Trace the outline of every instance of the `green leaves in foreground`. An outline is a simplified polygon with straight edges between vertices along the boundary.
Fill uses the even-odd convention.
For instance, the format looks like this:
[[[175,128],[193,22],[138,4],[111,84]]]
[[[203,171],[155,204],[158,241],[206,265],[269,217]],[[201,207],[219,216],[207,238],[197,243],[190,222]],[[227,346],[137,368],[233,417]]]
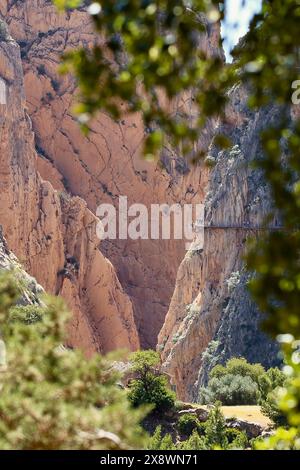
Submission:
[[[284,369],[287,379],[286,383],[277,393],[277,400],[278,408],[287,420],[288,426],[278,428],[273,436],[266,440],[262,441],[257,440],[256,448],[260,450],[274,449],[281,450],[300,450],[300,355],[299,350],[300,342],[295,340],[292,336],[287,334],[279,337],[285,356],[286,365]]]
[[[0,328],[7,352],[7,367],[2,367],[0,373],[0,449],[124,449],[139,448],[143,446],[144,436],[139,424],[144,414],[140,411],[131,409],[125,393],[116,386],[117,376],[112,368],[111,359],[97,355],[89,360],[85,359],[80,351],[69,351],[62,347],[65,336],[68,314],[62,300],[49,298],[41,320],[29,324],[22,320],[21,311],[22,307],[13,310],[12,317],[9,309],[14,306],[18,293],[11,276],[0,276]],[[31,306],[26,306],[25,319]]]

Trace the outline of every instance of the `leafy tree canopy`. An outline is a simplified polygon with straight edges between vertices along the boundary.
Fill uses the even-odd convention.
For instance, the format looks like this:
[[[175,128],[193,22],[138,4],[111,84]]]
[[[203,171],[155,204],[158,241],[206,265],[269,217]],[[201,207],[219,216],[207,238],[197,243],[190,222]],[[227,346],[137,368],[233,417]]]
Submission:
[[[142,405],[151,405],[154,411],[165,411],[174,407],[176,396],[169,388],[166,377],[161,374],[158,367],[157,367],[160,360],[159,354],[151,350],[141,351],[136,352],[131,355],[132,367],[132,371],[135,373],[136,377],[130,384],[130,388],[128,396],[130,401],[134,407]]]

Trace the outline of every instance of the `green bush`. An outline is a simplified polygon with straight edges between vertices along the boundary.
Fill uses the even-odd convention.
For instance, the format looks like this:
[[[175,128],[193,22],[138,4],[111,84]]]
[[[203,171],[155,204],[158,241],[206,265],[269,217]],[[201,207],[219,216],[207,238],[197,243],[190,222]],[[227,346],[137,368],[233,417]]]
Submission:
[[[234,375],[238,375],[244,377],[249,377],[258,384],[260,377],[265,373],[265,369],[262,365],[257,363],[255,364],[248,363],[245,358],[233,358],[227,361],[226,366],[218,365],[211,370],[210,374],[210,378],[219,378],[229,374]]]
[[[180,433],[186,436],[190,436],[193,432],[194,430],[198,431],[200,430],[200,426],[201,424],[199,420],[196,415],[190,414],[184,414],[179,418],[178,423],[178,429]]]
[[[210,371],[208,386],[205,388],[202,387],[199,392],[199,403],[206,404],[214,403],[217,399],[224,405],[249,405],[260,404],[262,400],[265,400],[268,394],[277,387],[284,383],[285,377],[282,371],[277,368],[273,368],[266,371],[261,364],[250,364],[243,358],[232,358],[227,362],[225,366],[221,365],[216,366]]]
[[[45,308],[39,305],[33,304],[35,305],[28,305],[24,306],[18,305],[11,308],[9,313],[11,322],[12,321],[17,321],[22,322],[25,324],[32,324],[42,320],[42,318],[45,312]]]
[[[216,401],[214,395],[214,394],[210,388],[209,389],[210,381],[207,387],[200,387],[199,391],[198,400],[199,403],[204,405],[207,404],[212,404]]]
[[[208,449],[212,449],[216,448],[227,449],[228,445],[227,431],[225,419],[222,413],[221,408],[221,403],[217,402],[216,403],[212,410],[210,411],[208,419],[206,423],[205,443]]]
[[[153,405],[153,409],[156,411],[165,411],[174,407],[175,399],[173,392],[167,388],[167,382],[165,378],[161,376],[155,376],[150,373],[142,380],[133,380],[130,385],[130,389],[128,397],[133,406],[136,407],[146,404]]]
[[[209,399],[211,404],[216,401],[220,401],[224,405],[252,405],[257,404],[260,396],[259,390],[257,384],[249,377],[245,377],[238,375],[229,374],[219,378],[214,378],[209,381],[208,388],[208,394],[206,390],[204,392],[200,391],[201,395],[200,396],[201,401]]]
[[[279,409],[278,402],[278,397],[277,390],[274,390],[267,395],[266,399],[261,402],[261,410],[264,415],[271,419],[271,421],[277,426],[275,427],[283,426],[287,426],[288,422],[285,414]]]
[[[203,436],[199,436],[198,431],[194,430],[191,436],[186,440],[180,443],[177,447],[178,450],[208,450],[205,439]]]
[[[154,351],[149,350],[147,351],[141,351],[133,353],[131,357],[132,362],[132,366],[131,370],[136,374],[137,378],[130,383],[130,389],[128,395],[130,401],[134,407],[146,404],[152,405],[154,411],[165,411],[175,407],[175,401],[176,397],[174,393],[169,389],[166,377],[160,374],[157,368],[160,360],[159,354]]]
[[[261,377],[260,375],[258,382],[262,401],[267,399],[268,394],[272,393],[276,388],[281,387],[283,386],[286,380],[286,377],[284,373],[278,368],[271,368],[265,372]]]
[[[231,449],[243,449],[248,446],[248,439],[246,433],[243,431],[238,430],[233,428],[227,428],[226,431],[226,436],[229,444],[228,448]]]
[[[274,390],[278,387],[283,387],[285,383],[287,378],[283,371],[278,368],[269,368],[271,369],[267,370],[266,375],[269,379],[271,385],[270,390]]]

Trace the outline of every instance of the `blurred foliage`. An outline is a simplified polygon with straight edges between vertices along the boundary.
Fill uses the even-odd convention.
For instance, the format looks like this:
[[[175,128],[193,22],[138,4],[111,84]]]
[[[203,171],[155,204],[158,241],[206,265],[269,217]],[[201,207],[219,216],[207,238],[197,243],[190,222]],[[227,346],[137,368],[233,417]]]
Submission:
[[[68,314],[61,299],[48,298],[40,321],[28,321],[28,312],[36,312],[36,307],[14,307],[20,293],[11,274],[1,274],[0,279],[0,323],[1,335],[6,346],[6,368],[2,361],[0,372],[0,446],[1,450],[12,449],[125,449],[140,448],[145,445],[145,436],[139,424],[145,413],[139,410],[132,410],[125,393],[116,384],[118,377],[112,367],[111,358],[96,355],[89,360],[85,359],[80,351],[69,351],[62,347],[65,336]]]
[[[262,413],[266,416],[273,422],[276,427],[287,427],[288,423],[286,415],[279,409],[278,402],[278,395],[280,390],[276,389],[267,395],[266,399],[262,401],[260,405]]]
[[[254,245],[247,259],[249,269],[255,271],[256,275],[250,286],[253,295],[262,311],[266,313],[264,324],[267,331],[275,336],[279,334],[289,333],[300,339],[300,317],[299,313],[300,295],[300,197],[300,160],[299,156],[300,142],[300,123],[297,118],[291,119],[291,110],[293,89],[292,84],[299,76],[299,55],[300,37],[296,33],[299,27],[300,11],[300,4],[298,0],[276,0],[263,2],[262,13],[254,18],[250,31],[234,52],[241,75],[241,81],[250,85],[251,93],[249,100],[251,106],[255,108],[271,104],[275,105],[276,119],[262,134],[263,155],[257,155],[257,166],[263,169],[266,179],[270,186],[276,209],[279,210],[283,230],[269,233]]]
[[[263,414],[270,418],[276,427],[281,426],[287,426],[288,423],[286,415],[279,409],[278,402],[278,394],[287,383],[287,377],[285,373],[277,368],[270,368],[266,373],[264,379],[264,383],[268,386],[264,388],[264,394],[260,402],[261,410]]]
[[[157,352],[150,350],[134,352],[131,356],[132,365],[131,369],[135,374],[136,378],[131,381],[129,385],[129,389],[128,397],[133,406],[150,405],[152,406],[153,411],[160,412],[175,408],[175,403],[176,397],[175,393],[170,390],[165,376],[161,375],[158,366],[160,362],[160,357]]]
[[[271,405],[267,411],[275,414],[275,419],[280,426],[284,425],[284,427],[280,427],[276,430],[275,434],[265,441],[257,441],[256,448],[264,450],[268,449],[287,450],[300,450],[300,353],[299,351],[300,341],[294,339],[290,334],[286,334],[279,337],[284,352],[286,365],[284,369],[287,379],[285,384],[277,390],[277,399]]]
[[[264,171],[265,177],[270,186],[276,209],[280,215],[282,230],[269,233],[255,244],[247,258],[248,268],[256,274],[250,285],[251,291],[260,308],[264,313],[264,329],[282,342],[288,379],[286,384],[282,389],[278,407],[287,417],[290,428],[286,429],[280,428],[267,443],[258,444],[258,448],[295,449],[300,447],[300,415],[299,411],[300,387],[299,345],[300,333],[300,183],[300,123],[297,113],[291,115],[293,89],[293,84],[299,77],[299,66],[300,38],[299,34],[300,4],[299,0],[264,0],[261,13],[254,18],[249,32],[234,53],[238,66],[241,71],[241,81],[250,85],[251,93],[249,104],[255,108],[275,103],[276,120],[261,134],[263,154],[258,156],[256,165]]]
[[[31,304],[33,305],[17,305],[12,307],[9,312],[10,321],[15,321],[22,322],[26,324],[30,324],[35,323],[42,320],[44,314],[46,309],[39,305]]]

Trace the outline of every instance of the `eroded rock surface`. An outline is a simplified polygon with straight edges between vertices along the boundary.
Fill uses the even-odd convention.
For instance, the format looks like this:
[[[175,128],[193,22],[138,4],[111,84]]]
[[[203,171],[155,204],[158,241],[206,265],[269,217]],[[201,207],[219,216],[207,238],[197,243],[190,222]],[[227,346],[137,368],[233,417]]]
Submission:
[[[242,259],[245,253],[246,243],[249,236],[259,236],[266,215],[270,212],[272,205],[270,194],[261,172],[252,168],[251,163],[261,150],[259,143],[259,135],[262,129],[276,119],[276,109],[270,107],[257,113],[250,112],[247,106],[247,93],[240,86],[232,90],[227,111],[228,123],[220,130],[229,136],[233,144],[232,148],[221,152],[213,146],[210,150],[210,156],[215,162],[215,166],[211,174],[205,201],[205,234],[204,249],[200,251],[188,251],[179,269],[175,289],[168,314],[159,336],[159,348],[162,352],[164,368],[172,377],[181,399],[197,399],[199,385],[206,383],[209,370],[217,363],[223,363],[232,356],[243,356],[251,362],[260,362],[268,367],[278,363],[276,346],[260,331],[259,325],[261,316],[247,292],[246,284],[249,277],[245,272]],[[206,358],[203,363],[203,354],[206,350]],[[273,220],[275,227],[279,221]]]
[[[73,317],[69,338],[70,346],[81,347],[89,354],[95,351],[106,351],[118,348],[137,349],[139,342],[134,322],[131,301],[123,290],[112,265],[98,249],[99,241],[96,235],[96,226],[98,221],[82,199],[55,191],[50,182],[43,180],[37,170],[37,154],[35,150],[35,137],[32,126],[32,122],[27,112],[26,105],[20,49],[17,43],[9,38],[0,42],[0,83],[2,100],[0,106],[0,221],[10,249],[17,255],[27,272],[34,276],[47,292],[63,295],[73,312]]]
[[[270,196],[261,174],[249,168],[251,161],[260,152],[258,135],[263,126],[276,117],[276,111],[272,107],[255,115],[246,108],[246,92],[238,87],[232,91],[225,132],[232,138],[233,147],[225,153],[211,147],[210,156],[217,163],[211,174],[206,201],[206,224],[213,227],[206,229],[204,250],[185,252],[185,241],[151,240],[119,240],[102,243],[100,253],[96,233],[97,219],[94,214],[99,203],[111,203],[117,207],[120,194],[128,197],[128,204],[141,203],[146,205],[203,202],[209,173],[200,166],[191,169],[178,149],[173,149],[167,141],[158,164],[141,159],[142,144],[146,131],[139,115],[126,116],[117,123],[101,112],[93,123],[90,135],[84,138],[71,112],[77,85],[73,78],[59,76],[57,70],[61,54],[71,47],[92,45],[95,40],[86,11],[82,9],[58,15],[50,0],[0,0],[0,16],[6,19],[12,36],[20,45],[22,65],[18,45],[9,39],[0,43],[0,185],[1,195],[0,220],[10,247],[19,257],[28,272],[34,275],[47,291],[64,295],[73,311],[73,322],[70,335],[70,346],[82,346],[88,353],[98,350],[105,351],[119,347],[138,348],[140,339],[143,347],[155,347],[159,329],[159,346],[166,371],[172,378],[181,399],[197,398],[198,385],[205,383],[211,366],[233,355],[240,355],[269,366],[276,362],[276,349],[259,331],[259,313],[250,299],[245,287],[248,278],[241,262],[248,236],[259,233],[250,227],[259,227],[271,206]],[[218,53],[219,30],[210,28],[202,38],[201,47],[211,54]],[[192,95],[183,97],[171,106],[173,112],[188,111],[193,120]],[[213,130],[212,123],[202,135],[199,147],[209,144]]]
[[[141,156],[142,144],[146,131],[139,115],[127,116],[116,123],[102,112],[94,122],[90,134],[86,139],[80,132],[71,111],[77,87],[73,78],[58,76],[57,69],[61,54],[70,47],[93,45],[95,38],[90,26],[88,15],[83,8],[59,15],[49,0],[32,0],[14,1],[0,0],[0,12],[9,24],[10,32],[20,45],[22,55],[28,111],[32,120],[37,151],[42,162],[37,163],[43,177],[51,181],[55,188],[60,189],[62,184],[71,194],[80,196],[86,201],[89,209],[94,213],[99,203],[111,203],[118,206],[118,195],[128,196],[128,205],[135,203],[144,203],[148,209],[154,203],[178,204],[202,202],[208,173],[199,167],[191,170],[178,149],[174,150],[166,143],[160,163],[146,162]],[[185,254],[185,243],[180,240],[136,240],[121,240],[102,243],[102,251],[113,263],[121,283],[133,303],[135,320],[143,347],[155,347],[157,336],[165,317],[173,290],[178,267]],[[210,27],[207,34],[203,36],[199,46],[211,54],[219,53],[219,31],[217,27]],[[178,113],[185,109],[193,117],[192,94],[172,104],[171,111]],[[209,125],[201,139],[201,146],[209,143],[213,127]]]

